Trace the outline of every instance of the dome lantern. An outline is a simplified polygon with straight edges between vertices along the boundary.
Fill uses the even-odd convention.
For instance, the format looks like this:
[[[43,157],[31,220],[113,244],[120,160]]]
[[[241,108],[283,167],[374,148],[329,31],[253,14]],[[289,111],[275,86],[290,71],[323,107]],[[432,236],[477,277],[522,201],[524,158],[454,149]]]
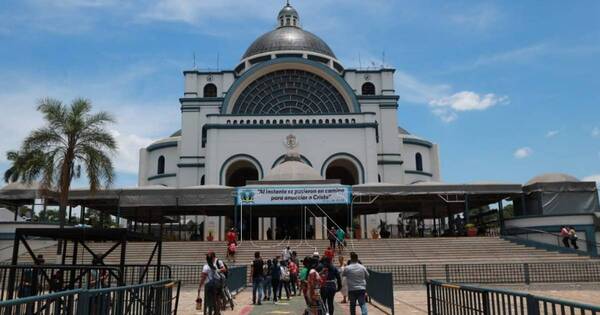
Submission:
[[[300,25],[299,21],[300,21],[298,12],[290,5],[289,0],[288,0],[285,5],[280,11],[278,15],[278,27],[301,27],[298,25]]]

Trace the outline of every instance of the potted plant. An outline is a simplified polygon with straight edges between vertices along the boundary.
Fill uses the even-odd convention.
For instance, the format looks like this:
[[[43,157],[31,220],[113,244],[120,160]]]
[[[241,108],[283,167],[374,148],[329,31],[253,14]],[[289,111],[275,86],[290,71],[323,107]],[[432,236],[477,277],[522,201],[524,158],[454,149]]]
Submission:
[[[465,227],[467,231],[467,236],[471,237],[476,236],[477,236],[477,229],[474,224],[470,223],[468,224],[466,224]]]

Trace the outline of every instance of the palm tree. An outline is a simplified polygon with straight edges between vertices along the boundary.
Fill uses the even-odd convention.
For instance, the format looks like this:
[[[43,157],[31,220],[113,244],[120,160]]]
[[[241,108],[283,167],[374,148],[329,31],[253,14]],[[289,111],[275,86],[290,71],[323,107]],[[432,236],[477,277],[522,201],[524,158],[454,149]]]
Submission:
[[[13,164],[5,171],[4,176],[4,181],[7,183],[19,181],[19,179],[23,179],[25,181],[31,181],[34,179],[26,179],[24,170],[28,169],[30,167],[27,165],[34,165],[40,163],[43,156],[42,152],[39,151],[23,153],[19,151],[7,151],[6,156],[7,160]]]
[[[81,170],[83,166],[91,191],[96,191],[103,185],[108,188],[114,179],[114,172],[111,157],[116,151],[118,145],[112,135],[104,129],[106,124],[114,122],[113,116],[106,112],[91,113],[92,106],[90,101],[85,99],[75,99],[68,107],[58,100],[47,98],[39,101],[38,110],[43,114],[46,125],[33,131],[24,141],[19,151],[11,151],[7,153],[7,159],[13,163],[3,176],[6,182],[19,180],[30,183],[34,180],[39,180],[42,191],[53,189],[57,191],[59,199],[59,215],[60,227],[64,229],[66,208],[68,203],[68,195],[73,179],[81,177]]]

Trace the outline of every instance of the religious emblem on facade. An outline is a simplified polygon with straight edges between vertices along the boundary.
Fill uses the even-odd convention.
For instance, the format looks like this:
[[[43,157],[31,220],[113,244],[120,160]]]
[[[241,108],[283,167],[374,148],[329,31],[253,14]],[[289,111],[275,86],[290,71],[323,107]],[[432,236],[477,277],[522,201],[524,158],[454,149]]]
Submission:
[[[285,146],[290,150],[291,150],[295,149],[298,145],[298,143],[295,135],[291,134],[286,137]]]

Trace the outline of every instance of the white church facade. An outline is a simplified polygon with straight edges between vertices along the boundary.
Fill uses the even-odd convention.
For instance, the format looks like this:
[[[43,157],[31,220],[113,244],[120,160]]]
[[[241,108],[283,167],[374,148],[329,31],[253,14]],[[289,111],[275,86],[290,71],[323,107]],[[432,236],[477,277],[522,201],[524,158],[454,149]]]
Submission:
[[[184,70],[185,82],[184,93],[180,99],[182,118],[181,130],[140,150],[139,186],[191,187],[208,185],[243,186],[249,181],[265,180],[271,170],[284,160],[286,136],[294,135],[301,161],[318,172],[322,179],[337,179],[342,185],[356,185],[368,183],[414,184],[419,182],[440,181],[439,151],[437,144],[410,134],[398,126],[398,103],[401,96],[396,94],[394,87],[394,68],[367,69],[345,68],[327,44],[315,35],[302,29],[297,11],[288,4],[280,11],[275,29],[261,36],[252,43],[233,70],[217,71]]]

